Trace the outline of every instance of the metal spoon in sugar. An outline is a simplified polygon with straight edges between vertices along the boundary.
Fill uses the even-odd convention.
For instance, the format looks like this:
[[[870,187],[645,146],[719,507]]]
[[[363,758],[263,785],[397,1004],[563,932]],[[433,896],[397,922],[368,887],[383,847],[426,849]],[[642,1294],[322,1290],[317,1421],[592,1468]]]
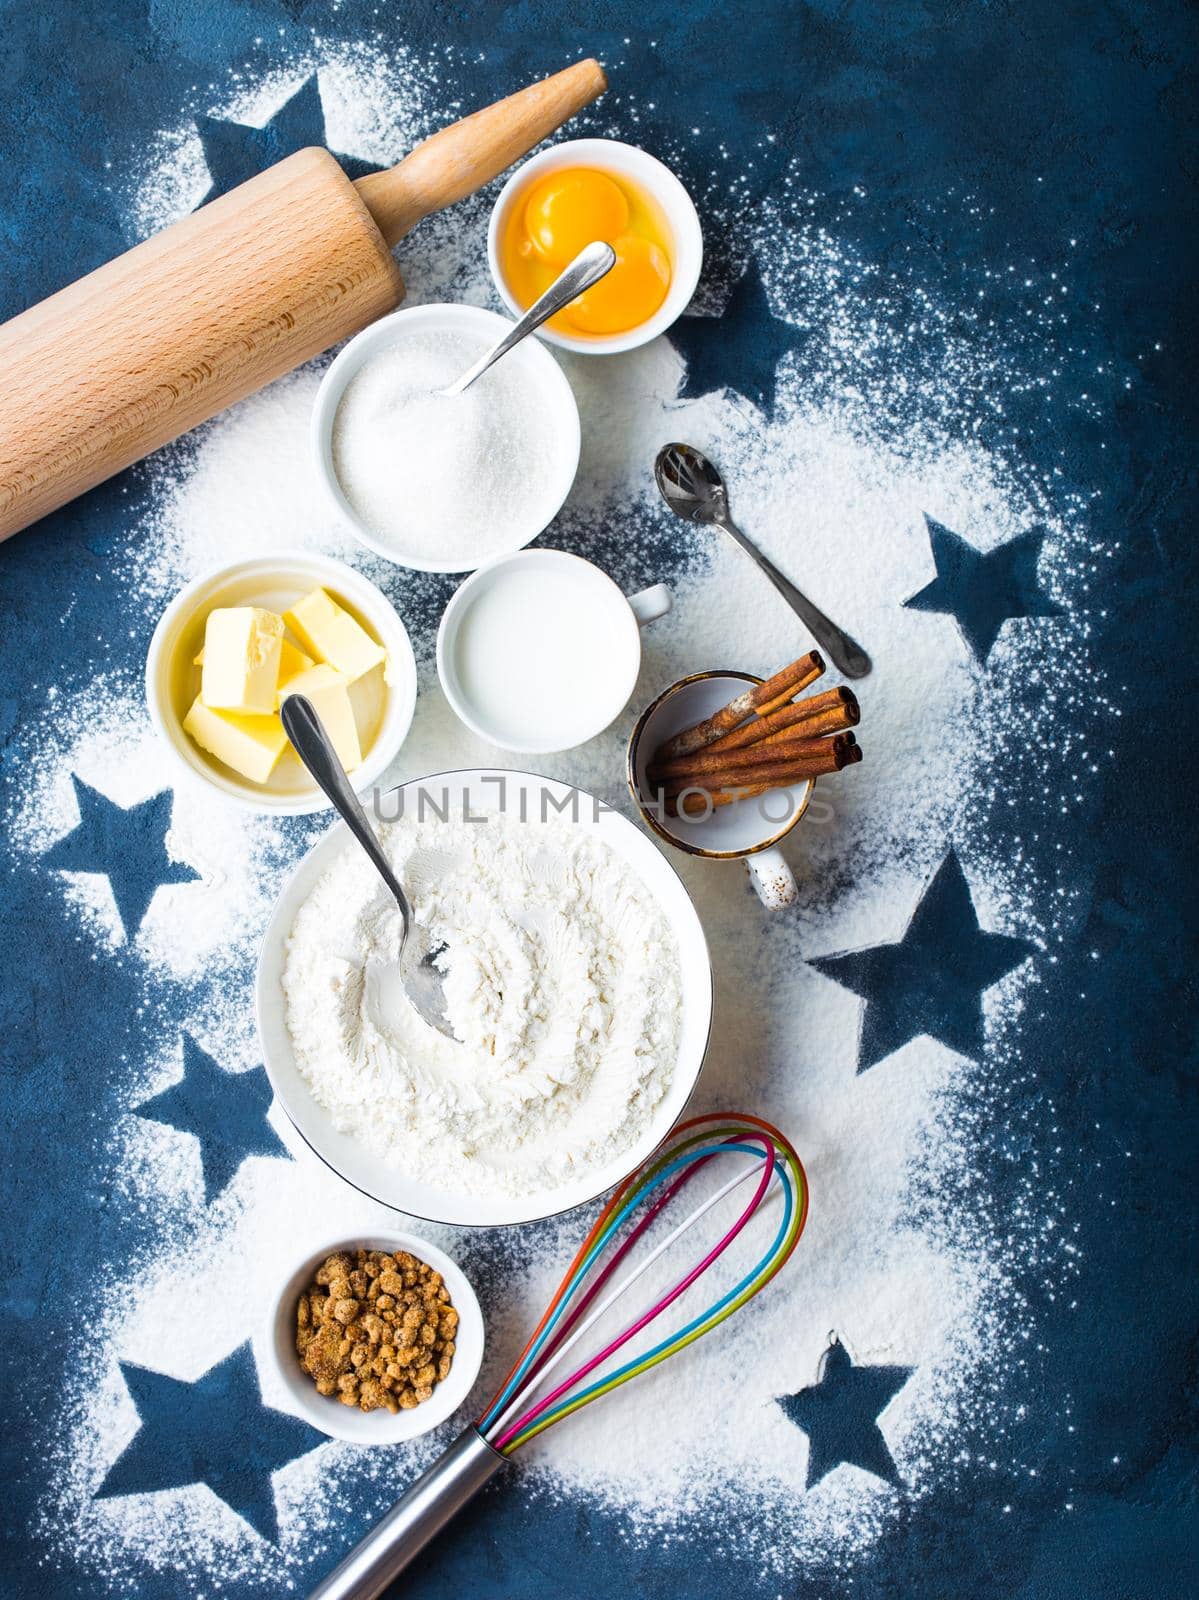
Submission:
[[[615,264],[617,257],[612,245],[597,241],[586,246],[512,327],[504,337],[488,350],[464,374],[435,393],[443,398],[460,395],[504,355],[559,311],[606,276]]]

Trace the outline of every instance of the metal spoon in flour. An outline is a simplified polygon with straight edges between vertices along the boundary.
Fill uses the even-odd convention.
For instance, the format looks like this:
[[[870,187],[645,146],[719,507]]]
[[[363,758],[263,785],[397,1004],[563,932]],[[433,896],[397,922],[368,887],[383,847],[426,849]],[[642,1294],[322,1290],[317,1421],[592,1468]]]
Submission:
[[[388,862],[378,838],[354,792],[344,768],[311,702],[298,693],[284,697],[280,710],[281,721],[294,750],[356,838],[396,900],[401,914],[402,928],[398,962],[400,981],[411,1004],[425,1021],[452,1040],[457,1037],[447,1019],[442,974],[434,964],[446,945],[421,952],[420,943],[412,938],[415,922],[411,904]]]
[[[870,674],[873,665],[864,649],[789,581],[734,524],[729,513],[727,490],[718,469],[699,450],[687,444],[673,443],[661,448],[655,462],[655,478],[665,502],[680,519],[718,525],[747,553],[809,629],[812,636],[846,678],[858,679]]]
[[[449,397],[461,394],[498,360],[551,317],[604,277],[616,263],[616,253],[609,244],[597,241],[586,246],[569,264],[560,275],[511,328],[508,333],[457,379],[444,388],[436,391],[439,396]]]

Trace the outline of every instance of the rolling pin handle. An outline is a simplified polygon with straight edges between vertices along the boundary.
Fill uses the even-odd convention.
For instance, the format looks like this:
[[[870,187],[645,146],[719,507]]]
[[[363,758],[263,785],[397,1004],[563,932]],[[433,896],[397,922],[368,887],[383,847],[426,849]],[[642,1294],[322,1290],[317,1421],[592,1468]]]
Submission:
[[[608,82],[599,61],[588,58],[484,108],[426,139],[394,168],[359,179],[354,185],[390,248],[423,218],[473,193],[522,157],[605,90]]]

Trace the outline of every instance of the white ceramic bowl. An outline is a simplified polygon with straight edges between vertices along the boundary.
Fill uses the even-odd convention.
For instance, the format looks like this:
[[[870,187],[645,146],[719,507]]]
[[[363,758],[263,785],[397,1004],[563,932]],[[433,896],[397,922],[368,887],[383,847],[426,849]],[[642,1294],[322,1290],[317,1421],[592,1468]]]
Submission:
[[[389,1231],[350,1239],[339,1236],[317,1246],[306,1245],[272,1305],[262,1339],[262,1349],[287,1391],[293,1412],[330,1437],[357,1443],[381,1445],[408,1441],[429,1432],[454,1414],[468,1397],[480,1370],[485,1341],[483,1317],[473,1289],[459,1267],[444,1252],[416,1234]],[[447,1379],[436,1385],[430,1399],[412,1409],[392,1413],[385,1408],[366,1412],[343,1405],[339,1400],[319,1394],[311,1377],[301,1369],[295,1347],[296,1312],[299,1296],[325,1258],[334,1251],[360,1248],[387,1251],[405,1250],[432,1266],[444,1279],[459,1318],[454,1358]]]
[[[496,200],[489,224],[488,255],[491,274],[501,298],[513,314],[520,317],[526,309],[514,298],[501,265],[499,243],[513,207],[523,199],[530,184],[561,168],[588,166],[630,179],[650,195],[661,208],[670,231],[672,278],[665,300],[656,313],[644,323],[624,333],[592,337],[567,335],[543,325],[537,336],[564,349],[585,354],[615,354],[638,348],[667,330],[684,311],[695,293],[703,262],[702,230],[694,204],[679,179],[661,162],[638,147],[617,140],[590,138],[556,143],[529,159],[511,175]]]
[[[711,1024],[713,976],[700,920],[675,870],[648,837],[631,822],[581,790],[531,773],[475,769],[434,775],[403,785],[406,815],[416,815],[421,788],[438,808],[448,800],[451,815],[483,815],[500,805],[500,779],[508,813],[538,818],[543,792],[584,830],[597,833],[639,876],[666,915],[678,944],[683,997],[681,1035],[675,1070],[667,1092],[641,1136],[616,1159],[584,1178],[520,1198],[484,1197],[419,1181],[385,1162],[336,1129],[329,1114],[317,1104],[297,1066],[287,1026],[282,982],[286,942],[300,906],[320,878],[343,852],[356,848],[344,824],[336,823],[302,859],[280,896],[263,938],[256,981],[257,1018],[264,1062],[278,1101],[302,1138],[346,1182],[387,1206],[413,1216],[455,1225],[509,1225],[539,1220],[594,1200],[644,1161],[682,1114],[703,1065]]]
[[[290,752],[281,759],[287,764],[278,789],[249,782],[203,751],[184,730],[182,722],[198,684],[199,672],[191,665],[203,642],[207,614],[220,606],[259,605],[280,613],[317,586],[323,586],[376,636],[387,650],[390,681],[372,686],[370,703],[356,707],[375,727],[361,766],[350,777],[360,793],[371,787],[398,753],[410,728],[416,701],[416,666],[409,637],[395,609],[377,587],[345,564],[303,551],[288,551],[250,559],[211,570],[185,587],[164,611],[151,640],[146,667],[146,700],[154,726],[182,770],[239,805],[264,814],[305,814],[328,808],[328,801]]]
[[[334,419],[348,383],[370,359],[394,343],[399,333],[442,331],[468,334],[492,344],[510,331],[511,322],[497,313],[469,305],[439,303],[404,309],[376,321],[353,338],[337,356],[320,383],[312,414],[310,442],[319,482],[337,515],[364,545],[385,558],[415,571],[448,572],[471,570],[461,564],[432,562],[407,554],[395,544],[382,540],[359,518],[343,492],[333,465],[332,440]],[[530,505],[521,537],[504,550],[489,551],[488,559],[522,548],[548,527],[572,488],[578,464],[581,438],[577,405],[568,380],[550,353],[529,338],[503,358],[507,371],[523,377],[529,388],[529,405],[543,407],[553,426],[554,471],[543,497]],[[402,469],[397,473],[397,494],[404,494]]]

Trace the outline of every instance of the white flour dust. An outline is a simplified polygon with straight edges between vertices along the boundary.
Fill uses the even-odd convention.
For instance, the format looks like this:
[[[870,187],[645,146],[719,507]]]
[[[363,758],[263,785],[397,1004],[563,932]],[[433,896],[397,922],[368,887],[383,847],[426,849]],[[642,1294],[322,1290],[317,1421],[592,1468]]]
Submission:
[[[925,1036],[860,1076],[855,1073],[861,1002],[804,960],[899,937],[945,850],[958,846],[982,927],[1023,936],[1050,958],[1069,927],[1069,898],[1033,847],[1038,814],[1063,805],[1103,752],[1102,721],[1115,713],[1088,653],[1084,603],[1092,565],[1084,507],[1014,473],[974,427],[1052,346],[1056,324],[1033,295],[1017,344],[978,318],[967,337],[927,284],[879,273],[837,241],[837,207],[786,174],[742,237],[778,317],[798,329],[769,415],[731,390],[683,399],[684,364],[669,340],[605,361],[563,360],[583,412],[584,456],[572,499],[543,542],[589,555],[630,591],[662,578],[675,588],[675,611],[646,632],[643,671],[630,708],[605,735],[554,761],[553,773],[623,807],[622,746],[638,709],[675,677],[707,667],[769,671],[811,646],[804,631],[748,562],[711,533],[670,521],[649,474],[656,446],[678,436],[704,445],[730,479],[736,516],[769,553],[870,648],[876,672],[861,686],[863,765],[826,784],[785,848],[802,886],[799,907],[771,917],[751,894],[740,866],[671,857],[696,903],[715,960],[715,1027],[695,1109],[735,1106],[774,1119],[800,1147],[814,1192],[810,1225],[788,1270],[748,1311],[665,1366],[552,1430],[526,1451],[526,1480],[549,1496],[596,1498],[623,1515],[630,1541],[697,1537],[695,1517],[719,1518],[722,1552],[791,1583],[803,1569],[839,1569],[881,1537],[910,1501],[986,1462],[999,1477],[1025,1471],[1018,1419],[997,1402],[988,1374],[1019,1367],[1023,1315],[1006,1282],[1013,1264],[1061,1285],[1071,1273],[1065,1205],[1031,1161],[1014,1174],[999,1218],[971,1174],[977,1142],[1024,1073],[1019,1029],[1039,963],[1027,962],[986,995],[986,1057],[971,1063]],[[433,1456],[448,1430],[414,1448],[365,1452],[329,1443],[275,1474],[281,1539],[269,1545],[203,1486],[95,1501],[91,1495],[137,1426],[118,1358],[196,1377],[257,1331],[279,1271],[301,1237],[367,1230],[382,1217],[309,1158],[247,1160],[220,1203],[201,1209],[194,1139],[137,1119],[132,1108],[178,1076],[183,1030],[231,1071],[257,1062],[250,989],[256,940],[287,868],[324,824],[257,820],[179,786],[168,847],[201,877],[159,889],[139,930],[123,929],[104,877],[63,876],[63,924],[103,961],[119,961],[142,1014],[160,1026],[162,1056],[128,1063],[128,1096],[97,1140],[121,1203],[159,1219],[140,1260],[114,1264],[50,1436],[57,1485],[42,1519],[49,1558],[132,1593],[139,1573],[183,1570],[188,1593],[254,1578],[270,1594],[326,1567],[332,1531],[391,1502],[398,1482]],[[431,646],[452,585],[367,559],[318,507],[305,437],[319,362],[237,407],[151,462],[152,495],[122,555],[130,623],[145,634],[179,584],[219,560],[298,543],[350,559],[383,585],[410,627],[422,672],[416,721],[389,779],[506,760],[459,725],[437,689]],[[7,818],[15,840],[37,855],[74,825],[71,772],[125,806],[175,781],[147,723],[136,680],[61,691],[54,716],[13,740],[48,808]],[[434,62],[329,48],[257,85],[215,85],[201,111],[262,122],[316,69],[331,143],[350,154],[391,158],[445,114]],[[1067,616],[1008,622],[982,670],[950,618],[902,608],[932,575],[926,515],[987,549],[1038,523],[1048,529],[1040,578]],[[832,1330],[863,1360],[915,1369],[880,1421],[905,1490],[845,1465],[805,1492],[808,1443],[774,1401],[812,1382]],[[480,1283],[491,1343],[479,1401],[521,1344],[589,1219],[574,1216],[509,1235],[430,1230]],[[409,299],[492,302],[484,253],[486,194],[426,223],[402,248]],[[128,180],[130,231],[141,235],[194,205],[208,183],[191,121],[180,120]],[[581,130],[648,136],[654,118],[627,95],[585,117]],[[745,177],[725,167],[699,202],[714,224],[737,212]],[[733,272],[707,287],[702,309],[720,312]],[[1012,843],[1011,806],[1027,827]]]

